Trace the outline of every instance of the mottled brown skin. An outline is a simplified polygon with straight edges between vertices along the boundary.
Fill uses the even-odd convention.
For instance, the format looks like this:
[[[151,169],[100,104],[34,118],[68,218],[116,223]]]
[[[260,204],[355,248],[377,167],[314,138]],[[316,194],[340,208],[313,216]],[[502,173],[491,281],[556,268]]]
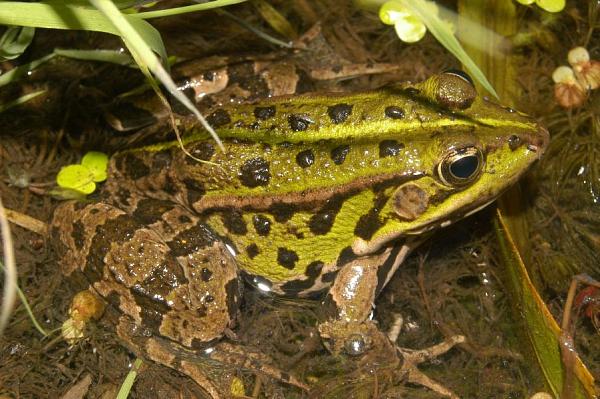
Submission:
[[[208,117],[223,139],[226,151],[222,152],[194,125],[182,120],[185,148],[202,163],[186,155],[174,142],[120,152],[112,157],[101,203],[84,205],[71,202],[59,206],[52,221],[65,274],[85,276],[92,289],[122,313],[118,333],[135,352],[186,373],[203,385],[200,372],[181,360],[181,353],[190,356],[205,348],[217,349],[204,355],[256,366],[255,355],[229,347],[219,339],[233,327],[239,306],[243,276],[261,290],[292,296],[304,296],[328,289],[319,330],[329,348],[335,353],[362,354],[375,342],[386,340],[369,317],[376,297],[411,250],[422,241],[428,231],[446,225],[489,203],[524,172],[547,146],[547,133],[529,118],[479,98],[470,83],[454,73],[437,75],[422,83],[398,85],[375,92],[344,95],[275,98],[257,103],[218,108]],[[267,366],[252,368],[302,387],[298,381]]]

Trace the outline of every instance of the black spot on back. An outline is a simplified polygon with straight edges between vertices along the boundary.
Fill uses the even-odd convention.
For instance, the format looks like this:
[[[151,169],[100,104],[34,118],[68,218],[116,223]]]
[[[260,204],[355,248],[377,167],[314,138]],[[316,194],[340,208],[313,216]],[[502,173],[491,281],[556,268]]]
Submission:
[[[131,197],[131,192],[125,188],[123,187],[119,187],[115,196],[114,200],[118,203],[124,205],[131,205],[130,201]]]
[[[338,257],[336,264],[337,267],[340,268],[351,261],[357,258],[357,255],[355,254],[350,246],[343,248]]]
[[[86,235],[85,232],[85,227],[83,223],[80,219],[77,219],[73,224],[72,238],[77,249],[80,250],[82,249],[84,244]]]
[[[296,263],[299,259],[298,255],[292,250],[287,249],[279,246],[277,258],[278,264],[290,270],[294,268]]]
[[[194,144],[189,148],[189,152],[196,158],[204,161],[208,161],[211,159],[215,152],[214,144],[210,142],[206,141],[202,141]],[[198,161],[188,156],[185,157],[185,162],[189,164],[194,166],[198,165]]]
[[[206,192],[204,186],[200,181],[193,179],[188,178],[183,180],[183,184],[185,185],[187,192],[187,199],[189,206],[195,203],[203,197]]]
[[[337,274],[337,271],[332,271],[322,275],[321,281],[324,283],[331,283],[334,281]]]
[[[308,116],[304,115],[293,114],[288,116],[288,121],[290,128],[294,131],[303,131],[307,130],[310,124],[315,122]]]
[[[123,172],[125,175],[129,176],[133,179],[138,179],[147,176],[150,172],[150,168],[145,164],[143,160],[131,153],[127,153],[122,156],[122,160]]]
[[[105,266],[104,260],[113,243],[119,244],[131,238],[140,226],[135,220],[128,215],[122,215],[115,218],[107,220],[104,224],[97,226],[91,243],[87,258],[85,260],[85,265],[83,272],[87,280],[91,284],[102,279],[103,271]]]
[[[134,299],[136,303],[140,308],[140,314],[143,326],[156,333],[159,329],[162,323],[163,315],[171,311],[167,304],[162,302],[153,300],[147,296],[133,290],[132,289]]]
[[[168,201],[145,198],[139,201],[133,213],[133,217],[142,225],[149,225],[161,219],[164,213],[174,208],[174,203]]]
[[[267,186],[271,177],[269,166],[269,162],[262,158],[258,157],[246,161],[240,168],[239,176],[240,180],[244,186],[252,188],[260,186]]]
[[[286,222],[292,218],[296,210],[294,206],[289,204],[281,203],[276,203],[270,206],[269,211],[274,217],[276,222],[282,223]]]
[[[365,214],[360,217],[355,227],[354,231],[355,235],[365,240],[370,240],[374,233],[382,227],[384,223],[380,218],[380,212],[382,208],[387,200],[386,196],[379,194],[375,198],[373,207]]]
[[[205,224],[199,223],[181,232],[170,241],[167,243],[171,250],[172,257],[187,256],[204,248],[211,245],[220,238]]]
[[[222,215],[222,220],[224,225],[227,229],[230,232],[237,235],[243,235],[247,233],[247,227],[245,221],[243,220],[242,213],[236,210],[232,209],[228,211],[225,211]]]
[[[206,268],[202,268],[200,275],[202,281],[207,282],[211,280],[212,278],[213,273],[210,269]]]
[[[403,109],[397,106],[390,106],[386,107],[384,112],[386,117],[393,119],[400,119],[404,118],[405,114]]]
[[[341,145],[331,150],[331,158],[336,165],[340,165],[344,162],[347,155],[350,149],[351,148],[347,145]]]
[[[302,151],[297,154],[296,159],[297,164],[303,168],[306,168],[310,166],[314,163],[314,154],[312,150],[311,149],[307,149],[307,150]]]
[[[257,119],[262,120],[266,120],[271,118],[275,116],[276,112],[276,108],[273,106],[270,106],[266,107],[256,107],[254,110],[254,115]]]
[[[171,177],[172,176],[167,175],[166,174],[164,183],[162,186],[162,190],[166,193],[172,195],[176,194],[178,190],[178,189],[175,183]]]
[[[271,220],[267,217],[260,215],[254,215],[253,218],[253,224],[256,231],[260,236],[266,236],[270,233],[271,225]]]
[[[343,122],[347,120],[347,118],[351,115],[352,111],[352,105],[346,104],[338,104],[333,106],[328,107],[327,111],[329,116],[334,124],[338,124]]]
[[[287,282],[281,286],[282,291],[287,295],[292,296],[298,295],[300,293],[313,287],[315,283],[317,278],[320,274],[324,265],[322,261],[315,261],[307,266],[305,273],[308,279],[302,280],[298,280],[298,279]]]
[[[249,258],[252,259],[256,257],[260,252],[258,247],[254,242],[246,247],[246,251]]]
[[[320,275],[324,264],[322,261],[314,261],[308,265],[306,270],[305,273],[308,277],[315,279]]]
[[[379,145],[379,157],[381,158],[391,156],[396,156],[404,148],[404,144],[397,142],[397,140],[382,140]]]
[[[212,127],[217,128],[225,125],[230,123],[231,119],[229,114],[226,110],[222,109],[218,109],[215,111],[206,118],[206,120]]]
[[[318,235],[323,235],[328,233],[334,224],[335,218],[340,209],[343,202],[340,198],[333,197],[332,199],[327,202],[325,206],[318,210],[311,218],[308,224],[310,230],[313,234]]]

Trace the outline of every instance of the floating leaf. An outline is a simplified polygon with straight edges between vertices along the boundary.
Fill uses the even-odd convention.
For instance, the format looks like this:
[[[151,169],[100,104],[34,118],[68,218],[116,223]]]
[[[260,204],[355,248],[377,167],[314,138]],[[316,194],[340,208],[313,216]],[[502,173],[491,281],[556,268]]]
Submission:
[[[95,190],[96,186],[93,180],[94,174],[90,169],[82,165],[75,164],[71,165],[68,165],[62,168],[59,172],[56,179],[57,183],[60,187],[74,190],[86,194],[90,194]]]
[[[81,164],[89,169],[93,175],[93,182],[100,182],[106,180],[107,177],[106,170],[107,172],[108,156],[101,152],[91,151],[86,153],[82,159]]]

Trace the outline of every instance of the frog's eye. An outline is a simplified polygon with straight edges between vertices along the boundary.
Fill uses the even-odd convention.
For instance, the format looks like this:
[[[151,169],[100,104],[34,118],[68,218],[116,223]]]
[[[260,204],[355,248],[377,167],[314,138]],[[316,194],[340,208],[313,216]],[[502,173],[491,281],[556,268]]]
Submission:
[[[482,152],[476,147],[464,147],[466,148],[456,149],[447,154],[437,167],[437,173],[443,184],[450,186],[463,186],[472,182],[479,177],[484,162]]]

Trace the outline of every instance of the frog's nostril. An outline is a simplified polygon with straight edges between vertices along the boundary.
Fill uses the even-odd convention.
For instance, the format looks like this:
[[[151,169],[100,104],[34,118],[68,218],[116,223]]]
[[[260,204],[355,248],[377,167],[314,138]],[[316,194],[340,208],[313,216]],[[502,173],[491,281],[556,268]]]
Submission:
[[[542,156],[546,149],[550,140],[549,131],[542,126],[538,126],[538,130],[535,136],[531,137],[527,147],[530,151],[538,153],[538,158]]]

